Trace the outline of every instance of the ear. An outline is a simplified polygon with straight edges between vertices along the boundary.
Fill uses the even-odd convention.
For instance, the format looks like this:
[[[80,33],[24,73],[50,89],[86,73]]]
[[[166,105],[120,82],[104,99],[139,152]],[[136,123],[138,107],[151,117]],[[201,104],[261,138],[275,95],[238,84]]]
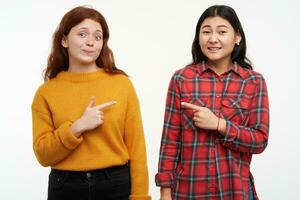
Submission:
[[[235,43],[239,45],[240,42],[242,38],[240,32],[238,32],[240,31],[236,32],[235,37]]]
[[[69,47],[68,46],[68,42],[66,36],[63,36],[63,37],[61,41],[61,45],[65,48]]]

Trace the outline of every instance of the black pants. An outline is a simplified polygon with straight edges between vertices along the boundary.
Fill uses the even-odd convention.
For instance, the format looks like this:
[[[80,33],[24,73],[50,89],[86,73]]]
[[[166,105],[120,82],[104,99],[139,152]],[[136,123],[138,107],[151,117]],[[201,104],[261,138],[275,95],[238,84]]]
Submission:
[[[126,165],[113,167],[99,170],[83,172],[65,171],[52,169],[49,176],[48,193],[48,200],[128,200],[129,198],[131,188],[129,168],[127,164]]]

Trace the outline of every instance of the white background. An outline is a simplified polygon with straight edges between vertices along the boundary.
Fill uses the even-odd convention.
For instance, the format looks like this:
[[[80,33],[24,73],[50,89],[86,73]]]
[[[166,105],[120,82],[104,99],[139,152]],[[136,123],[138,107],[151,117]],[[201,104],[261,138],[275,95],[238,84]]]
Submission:
[[[256,0],[248,1],[175,0],[123,1],[112,0],[84,1],[68,1],[52,0],[45,3],[38,1],[1,1],[0,12],[0,64],[1,68],[0,85],[0,200],[15,199],[37,200],[46,199],[49,168],[44,168],[39,165],[35,157],[32,149],[31,104],[33,96],[37,88],[42,82],[42,74],[50,49],[52,35],[63,15],[73,7],[86,4],[91,5],[102,13],[106,17],[111,33],[109,45],[113,50],[118,67],[124,70],[130,75],[140,99],[147,145],[150,183],[150,193],[155,200],[159,199],[159,188],[155,187],[154,178],[157,168],[161,133],[164,111],[164,106],[168,83],[175,70],[183,67],[191,61],[191,46],[197,21],[204,10],[209,6],[216,4],[226,4],[232,6],[236,11],[242,23],[246,35],[248,47],[248,56],[253,62],[256,70],[264,75],[268,85],[271,115],[271,122],[269,144],[266,150],[262,154],[254,155],[251,170],[254,175],[258,194],[262,200],[279,200],[283,199],[292,200],[300,199],[299,186],[300,172],[299,145],[299,92],[299,60],[300,47],[299,40],[300,33],[299,12],[300,5],[297,0],[281,1],[270,0],[260,1]]]

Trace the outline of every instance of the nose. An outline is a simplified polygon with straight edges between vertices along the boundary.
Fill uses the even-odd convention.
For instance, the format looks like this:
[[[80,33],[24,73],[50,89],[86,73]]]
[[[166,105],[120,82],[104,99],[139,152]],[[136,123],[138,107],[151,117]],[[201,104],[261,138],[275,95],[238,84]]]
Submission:
[[[209,42],[214,43],[218,42],[218,37],[216,33],[212,33],[209,39]]]
[[[88,36],[86,41],[86,45],[89,46],[91,46],[91,48],[94,44],[94,38],[92,36]]]

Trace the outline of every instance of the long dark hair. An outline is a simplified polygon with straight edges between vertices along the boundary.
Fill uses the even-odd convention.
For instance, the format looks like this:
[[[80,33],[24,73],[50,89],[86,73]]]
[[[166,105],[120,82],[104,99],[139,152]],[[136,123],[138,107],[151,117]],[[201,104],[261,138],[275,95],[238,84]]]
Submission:
[[[206,56],[203,53],[199,45],[199,40],[200,28],[202,24],[207,17],[214,17],[218,16],[223,18],[229,22],[236,32],[240,34],[241,36],[241,40],[239,44],[240,45],[235,45],[232,53],[231,54],[231,60],[232,62],[236,62],[242,67],[249,69],[253,69],[251,62],[246,56],[246,40],[244,32],[242,26],[234,9],[228,6],[222,5],[215,5],[206,9],[200,17],[197,24],[196,29],[195,35],[192,46],[192,50],[193,62],[192,64],[197,64],[207,60]]]
[[[126,75],[126,73],[116,67],[114,60],[113,54],[107,43],[109,38],[109,30],[105,19],[97,10],[83,6],[79,6],[74,8],[65,14],[62,19],[53,36],[52,49],[50,54],[48,60],[47,66],[44,72],[44,81],[54,78],[59,72],[68,70],[69,64],[69,60],[68,53],[67,49],[62,46],[61,42],[64,36],[67,36],[72,28],[80,23],[86,19],[91,19],[97,22],[101,25],[103,32],[103,46],[100,54],[96,61],[97,66],[104,69],[108,73],[120,73]]]

